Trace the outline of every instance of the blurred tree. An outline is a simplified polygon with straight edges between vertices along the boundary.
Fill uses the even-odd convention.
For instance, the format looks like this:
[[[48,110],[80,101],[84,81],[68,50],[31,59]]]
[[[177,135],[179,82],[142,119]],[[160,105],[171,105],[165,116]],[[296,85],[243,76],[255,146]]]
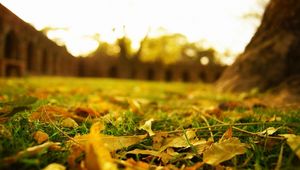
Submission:
[[[131,41],[128,37],[124,35],[123,37],[118,39],[116,43],[119,47],[120,51],[119,55],[121,59],[127,59],[131,57],[132,56],[132,52]]]
[[[254,11],[249,12],[243,15],[244,18],[247,19],[261,20],[263,14],[262,14],[270,0],[256,0],[256,2],[258,6],[259,9]]]
[[[232,66],[225,70],[218,83],[219,88],[223,90],[236,91],[247,91],[256,88],[263,91],[276,86],[287,81],[291,84],[297,85],[297,92],[300,96],[300,22],[300,0],[271,0],[266,9],[260,26],[252,39],[245,49],[244,53],[239,56]]]
[[[144,61],[152,61],[161,60],[165,63],[169,64],[177,61],[182,57],[181,53],[183,48],[186,43],[187,45],[187,41],[186,37],[180,34],[171,34],[169,35],[164,35],[157,37],[151,37],[151,38],[147,36],[142,40],[140,50],[138,50],[138,54],[140,58]]]

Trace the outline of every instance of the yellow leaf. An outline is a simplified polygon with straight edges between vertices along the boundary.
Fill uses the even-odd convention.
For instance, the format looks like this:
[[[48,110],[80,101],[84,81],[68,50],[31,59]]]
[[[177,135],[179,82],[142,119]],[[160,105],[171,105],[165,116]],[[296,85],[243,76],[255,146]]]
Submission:
[[[104,144],[108,150],[113,151],[127,147],[137,143],[144,139],[147,135],[128,136],[113,136],[103,135],[102,138],[104,142]]]
[[[145,122],[146,123],[139,128],[140,129],[144,130],[148,132],[149,136],[154,136],[155,134],[152,130],[151,128],[152,124],[152,122],[155,120],[153,118],[149,119],[149,120]]]
[[[43,143],[43,144],[31,147],[28,148],[24,150],[19,152],[15,155],[13,156],[7,157],[3,159],[5,163],[9,164],[13,163],[19,159],[26,156],[31,156],[36,155],[45,150],[52,147],[56,147],[60,145],[60,143],[56,142],[57,143],[52,142],[48,141],[50,142]]]
[[[60,164],[56,163],[52,163],[50,164],[41,170],[66,170],[66,167]]]
[[[166,149],[170,147],[178,148],[185,147],[190,147],[190,144],[194,145],[194,144],[198,142],[200,140],[194,139],[196,136],[196,135],[195,131],[190,131],[190,130],[186,132],[186,137],[184,134],[180,136],[171,137],[167,138],[165,143],[160,149],[160,151],[164,151]]]
[[[212,165],[217,165],[224,161],[232,159],[233,157],[237,155],[244,154],[246,151],[246,144],[239,142],[241,141],[237,138],[233,137],[234,138],[227,139],[217,143],[213,143],[208,149],[204,151],[203,155],[203,159],[205,163]]]
[[[69,128],[73,128],[78,127],[78,125],[76,121],[71,118],[67,118],[65,119],[61,122],[61,126]]]
[[[294,134],[282,134],[279,136],[282,136],[286,138],[287,139],[287,143],[290,147],[295,153],[300,160],[300,136],[298,136]]]
[[[272,135],[280,128],[269,127],[268,128],[261,132],[259,132],[256,134],[263,135]]]
[[[85,166],[86,164],[88,170],[117,170],[117,165],[114,163],[109,151],[105,146],[101,137],[100,132],[103,128],[104,127],[102,123],[98,122],[98,123],[93,124],[90,130],[90,132],[87,138],[87,141],[85,145],[85,150],[86,154],[85,161]]]
[[[102,142],[105,147],[110,151],[115,151],[122,148],[130,146],[139,142],[144,139],[147,135],[128,136],[115,136],[105,135],[101,135]],[[83,136],[78,136],[74,138],[75,141],[81,143],[81,144],[85,144],[89,139],[88,140],[89,136],[87,135],[81,135]]]

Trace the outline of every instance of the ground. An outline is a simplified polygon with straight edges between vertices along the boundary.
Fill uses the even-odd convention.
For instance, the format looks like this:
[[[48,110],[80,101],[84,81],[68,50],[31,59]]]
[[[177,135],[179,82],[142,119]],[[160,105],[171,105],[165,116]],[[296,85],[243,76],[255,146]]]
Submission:
[[[118,169],[183,169],[187,170],[206,169],[296,169],[300,167],[299,161],[300,153],[299,149],[300,137],[300,109],[283,107],[275,108],[261,102],[260,98],[264,95],[255,93],[227,94],[216,92],[213,85],[201,84],[151,82],[107,79],[94,79],[35,77],[18,79],[0,79],[0,169],[89,169],[99,169],[103,170]]]

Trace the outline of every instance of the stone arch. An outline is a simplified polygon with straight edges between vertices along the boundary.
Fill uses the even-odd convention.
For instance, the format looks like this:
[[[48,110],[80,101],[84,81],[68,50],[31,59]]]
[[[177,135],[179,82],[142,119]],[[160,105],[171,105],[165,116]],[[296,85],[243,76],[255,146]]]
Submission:
[[[206,81],[207,77],[206,72],[205,74],[204,70],[203,70],[199,72],[198,76],[201,81]]]
[[[154,80],[155,78],[155,73],[154,69],[150,68],[149,68],[146,73],[147,74],[146,77],[147,75],[147,80]]]
[[[5,68],[5,76],[8,77],[20,77],[21,75],[21,68],[19,66],[13,65],[7,65]]]
[[[182,73],[181,77],[182,81],[187,82],[191,81],[191,78],[189,72],[186,70],[185,69]]]
[[[172,71],[170,70],[166,70],[165,75],[165,81],[167,81],[168,82],[173,80],[173,76],[174,76]]]
[[[54,52],[52,58],[52,74],[55,75],[57,74],[57,67],[58,63],[57,65],[58,59],[58,53],[56,52]]]
[[[117,78],[118,76],[118,70],[117,66],[113,66],[109,68],[109,77],[113,78]]]
[[[35,47],[33,43],[34,42],[29,42],[27,46],[27,54],[26,58],[27,56],[26,60],[27,58],[26,62],[27,70],[29,71],[33,71],[34,69],[34,60],[35,54],[34,50],[35,52]]]
[[[41,60],[41,68],[42,74],[46,74],[48,71],[48,52],[45,48],[42,53]]]
[[[2,32],[4,28],[4,22],[2,17],[0,17],[0,31]]]
[[[5,39],[4,56],[5,58],[10,59],[17,59],[19,58],[18,54],[19,56],[19,45],[18,38],[15,32],[13,31],[9,31],[6,36]]]
[[[131,79],[135,79],[137,75],[137,71],[136,68],[132,68],[131,70],[130,77]]]

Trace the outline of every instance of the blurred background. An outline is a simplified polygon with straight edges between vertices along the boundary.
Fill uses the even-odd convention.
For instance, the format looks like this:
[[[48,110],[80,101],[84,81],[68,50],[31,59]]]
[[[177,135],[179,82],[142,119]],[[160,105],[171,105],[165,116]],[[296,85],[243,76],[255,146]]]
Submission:
[[[2,0],[0,27],[1,39],[0,76],[48,75],[62,75],[92,77],[130,78],[137,79],[171,81],[194,81],[213,82],[218,78],[226,66],[232,64],[238,55],[242,52],[260,24],[261,18],[269,0],[228,0],[224,1],[210,0],[166,0],[162,1],[156,0],[99,0],[77,1],[49,0],[34,1]],[[47,38],[56,43],[47,42]]]

